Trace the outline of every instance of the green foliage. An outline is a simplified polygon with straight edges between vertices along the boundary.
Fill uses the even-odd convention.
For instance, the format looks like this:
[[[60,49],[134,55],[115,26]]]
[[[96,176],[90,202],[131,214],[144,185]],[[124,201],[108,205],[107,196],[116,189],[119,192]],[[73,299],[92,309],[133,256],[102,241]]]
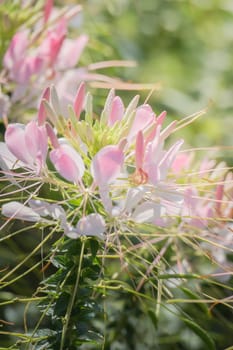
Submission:
[[[84,343],[93,343],[96,347],[102,339],[100,334],[93,325],[93,320],[101,314],[101,302],[99,296],[95,294],[94,286],[95,281],[99,279],[101,274],[101,266],[96,256],[98,244],[94,239],[73,240],[65,239],[59,243],[59,249],[52,261],[53,265],[57,268],[57,271],[44,281],[41,290],[42,294],[46,296],[39,304],[39,308],[46,319],[46,323],[50,333],[46,334],[47,330],[41,330],[33,335],[37,338],[44,333],[45,338],[38,342],[37,346],[48,349],[78,349],[78,346]],[[91,253],[90,246],[92,247]]]

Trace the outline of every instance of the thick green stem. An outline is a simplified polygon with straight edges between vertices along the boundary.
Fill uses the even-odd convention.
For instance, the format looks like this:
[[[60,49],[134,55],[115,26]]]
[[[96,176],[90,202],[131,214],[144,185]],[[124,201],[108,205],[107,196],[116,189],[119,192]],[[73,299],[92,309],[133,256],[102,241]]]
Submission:
[[[67,309],[66,314],[64,319],[64,323],[62,331],[62,335],[61,339],[60,350],[63,350],[64,348],[65,340],[67,331],[69,324],[71,314],[72,310],[77,294],[81,272],[82,260],[83,260],[84,252],[85,242],[83,239],[82,243],[79,262],[78,268],[77,275],[74,287],[73,292],[70,299]]]

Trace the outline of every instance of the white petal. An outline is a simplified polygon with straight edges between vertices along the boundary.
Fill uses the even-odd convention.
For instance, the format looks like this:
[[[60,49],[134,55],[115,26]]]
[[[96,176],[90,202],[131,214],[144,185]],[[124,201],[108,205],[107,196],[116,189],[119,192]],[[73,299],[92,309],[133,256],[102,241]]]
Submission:
[[[23,166],[23,163],[17,160],[17,159],[10,151],[7,146],[5,142],[0,142],[0,167],[4,170],[15,169],[19,168]]]
[[[161,205],[157,204],[159,203],[149,202],[145,202],[137,206],[137,207],[132,215],[132,217],[135,222],[142,223],[153,223],[156,219],[160,218],[161,212]]]
[[[50,216],[54,219],[56,220],[61,219],[66,216],[64,209],[59,205],[55,204],[51,204],[44,201],[38,200],[30,200],[28,205],[40,215],[43,216]]]
[[[103,238],[103,234],[105,230],[105,222],[103,218],[100,214],[90,214],[80,219],[77,225],[77,229],[80,234],[81,235],[92,236],[96,236],[100,238]]]
[[[146,191],[146,190],[144,187],[140,186],[136,188],[130,188],[128,191],[126,196],[125,207],[124,211],[128,213],[130,213],[131,212],[133,208],[135,208],[142,199]]]
[[[80,235],[77,229],[72,226],[68,224],[64,227],[63,226],[64,230],[64,234],[68,237],[74,239],[78,239],[76,238],[80,237]]]
[[[28,221],[33,222],[37,222],[41,221],[41,218],[39,214],[37,213],[32,209],[26,206],[21,203],[13,201],[3,205],[2,208],[2,213],[4,216],[16,219]]]

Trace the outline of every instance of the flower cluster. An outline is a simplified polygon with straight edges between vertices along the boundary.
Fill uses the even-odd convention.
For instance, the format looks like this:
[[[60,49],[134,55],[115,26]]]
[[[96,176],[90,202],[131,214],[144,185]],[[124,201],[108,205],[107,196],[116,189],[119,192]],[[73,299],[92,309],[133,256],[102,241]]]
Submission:
[[[69,107],[70,118],[62,118],[58,97],[54,87],[45,90],[37,118],[26,125],[20,124],[8,124],[5,135],[5,143],[1,143],[1,163],[4,170],[12,173],[14,167],[27,169],[31,177],[39,177],[42,183],[51,182],[60,183],[60,176],[66,180],[66,186],[71,183],[83,198],[82,208],[80,218],[75,228],[65,221],[65,214],[62,208],[58,217],[61,223],[61,227],[67,236],[78,237],[79,233],[101,235],[104,231],[104,216],[99,213],[95,203],[101,203],[101,212],[105,213],[109,221],[118,219],[119,223],[126,221],[144,222],[153,224],[168,225],[168,216],[180,209],[183,198],[183,194],[175,183],[168,178],[169,171],[183,142],[179,140],[166,150],[164,146],[166,138],[171,134],[175,127],[175,122],[170,123],[166,128],[162,128],[166,113],[161,113],[157,118],[148,104],[138,106],[138,97],[134,98],[126,109],[121,99],[111,90],[101,115],[98,119],[93,113],[90,93],[85,94],[85,87],[82,83],[76,95],[73,105]],[[41,207],[37,207],[29,200],[29,207],[24,207],[18,203],[5,204],[3,208],[3,214],[35,220],[41,211]],[[53,206],[49,209],[49,203],[41,203],[49,216],[54,211]],[[90,214],[86,215],[85,210],[90,203],[93,207]]]
[[[33,25],[26,23],[17,30],[10,42],[9,46],[4,55],[2,63],[2,69],[0,77],[0,82],[2,85],[2,91],[0,88],[0,117],[7,125],[7,119],[17,120],[21,118],[20,115],[31,109],[36,110],[38,106],[39,99],[43,91],[48,85],[55,84],[60,97],[61,108],[64,115],[68,113],[67,108],[68,103],[71,103],[75,95],[77,88],[82,81],[96,82],[113,85],[122,81],[119,79],[113,78],[95,72],[96,70],[116,65],[121,66],[131,66],[136,64],[134,62],[118,61],[109,61],[90,64],[82,67],[78,65],[81,55],[89,40],[88,35],[82,34],[75,38],[70,38],[69,32],[73,22],[79,23],[82,9],[80,5],[59,9],[53,6],[53,0],[46,0],[42,11],[35,21]]]
[[[33,28],[21,27],[13,37],[3,59],[3,73],[5,89],[8,94],[11,93],[11,104],[24,101],[29,106],[37,105],[37,98],[40,96],[43,89],[50,82],[59,82],[60,86],[67,80],[67,76],[72,69],[73,81],[73,85],[76,78],[76,84],[80,81],[81,71],[75,68],[79,60],[80,56],[88,41],[88,36],[84,34],[75,39],[71,39],[67,38],[69,21],[81,11],[81,6],[77,6],[70,8],[62,12],[53,7],[53,1],[46,1],[41,18],[39,18]],[[67,94],[64,98],[70,98]]]
[[[227,174],[223,167],[216,167],[210,162],[205,161],[193,176],[189,170],[185,172],[185,167],[191,168],[192,158],[180,150],[184,140],[178,140],[168,147],[166,139],[176,128],[175,120],[163,128],[166,112],[156,116],[148,104],[138,105],[138,95],[125,107],[121,98],[115,95],[114,89],[110,91],[100,117],[93,112],[92,96],[86,92],[84,82],[79,87],[72,105],[69,106],[69,117],[63,117],[58,96],[55,87],[47,88],[43,95],[37,117],[26,125],[20,124],[8,124],[5,135],[5,142],[0,145],[0,160],[3,171],[14,179],[19,176],[19,169],[23,170],[32,181],[39,181],[40,187],[47,183],[61,191],[63,197],[60,204],[51,204],[34,193],[25,204],[14,201],[3,205],[2,212],[5,216],[31,221],[52,223],[52,219],[68,237],[77,238],[81,235],[96,236],[103,239],[114,230],[127,231],[134,225],[148,224],[157,227],[165,227],[178,226],[182,230],[208,229],[212,226],[222,229],[232,210],[232,190],[225,190],[227,186],[232,186],[231,173]],[[197,175],[212,181],[211,190],[206,191],[204,183],[195,185]],[[220,225],[217,221],[217,217],[223,219]],[[17,168],[17,173],[13,172]]]

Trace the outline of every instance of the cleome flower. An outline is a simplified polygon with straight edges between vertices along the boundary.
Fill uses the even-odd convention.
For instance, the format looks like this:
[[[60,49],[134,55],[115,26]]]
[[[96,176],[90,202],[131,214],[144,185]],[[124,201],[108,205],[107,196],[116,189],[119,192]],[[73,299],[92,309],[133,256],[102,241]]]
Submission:
[[[84,34],[75,39],[67,39],[68,24],[71,14],[68,12],[62,15],[55,15],[56,10],[53,9],[52,2],[47,2],[44,11],[44,17],[46,20],[42,23],[39,21],[31,31],[23,28],[18,31],[13,37],[3,59],[3,65],[5,69],[7,78],[10,84],[13,82],[15,87],[12,93],[12,103],[19,101],[24,97],[29,95],[32,100],[37,96],[48,82],[56,81],[57,79],[61,80],[65,72],[75,67],[79,60],[80,56],[88,41],[88,36]],[[72,9],[72,16],[77,15],[81,9],[79,5]],[[49,17],[54,17],[50,24]]]
[[[60,216],[56,217],[52,212],[55,207],[44,201],[44,212],[30,200],[29,207],[15,202],[4,204],[2,213],[7,216],[12,215],[16,218],[25,220],[36,217],[41,223],[44,217],[48,216],[60,223],[60,227],[68,237],[75,238],[85,234],[97,236],[102,238],[107,226],[106,221],[110,223],[118,217],[119,221],[142,223],[165,226],[171,221],[167,217],[176,215],[181,205],[183,198],[182,192],[175,183],[168,179],[170,169],[183,142],[182,140],[176,142],[166,150],[164,147],[166,139],[174,129],[174,121],[162,131],[162,125],[166,115],[163,111],[157,118],[149,105],[138,105],[138,98],[134,98],[126,109],[120,98],[111,90],[107,99],[102,113],[99,119],[93,116],[92,101],[90,94],[85,92],[85,85],[81,83],[72,106],[69,107],[70,118],[62,117],[59,105],[59,98],[54,87],[45,90],[40,105],[37,118],[26,125],[16,124],[8,124],[5,135],[5,142],[0,149],[0,155],[4,161],[11,153],[14,160],[30,171],[42,176],[42,185],[47,183],[57,185],[63,191],[62,187],[67,187],[68,195],[64,193],[64,198],[68,212],[61,211]],[[70,204],[69,195],[80,198],[78,208]],[[66,218],[70,216],[74,218],[69,222]]]
[[[19,176],[21,169],[26,168],[32,174],[40,175],[41,186],[48,184],[62,196],[61,205],[49,203],[45,196],[42,202],[35,192],[31,195],[35,200],[28,199],[28,206],[15,201],[4,204],[2,213],[6,216],[29,221],[47,222],[49,217],[49,225],[53,221],[67,237],[75,239],[83,235],[93,236],[103,239],[111,232],[113,226],[117,229],[145,224],[155,227],[164,227],[179,224],[181,228],[205,229],[218,212],[225,216],[231,207],[221,186],[212,192],[212,197],[201,194],[189,178],[189,185],[184,187],[183,169],[187,172],[187,163],[191,165],[191,159],[179,152],[184,140],[175,141],[170,147],[166,146],[168,136],[175,131],[176,121],[163,128],[166,117],[165,111],[156,116],[149,105],[138,105],[138,97],[134,98],[126,108],[119,96],[115,96],[114,90],[110,91],[100,117],[94,115],[91,95],[87,93],[83,82],[77,92],[73,102],[69,107],[69,117],[62,115],[59,97],[54,86],[45,90],[40,105],[37,118],[26,125],[8,124],[5,135],[5,142],[0,145],[0,159],[5,176],[8,177],[7,167],[13,170],[13,164],[18,163],[16,175]],[[199,171],[209,171],[207,165]],[[14,177],[14,171],[9,174]]]

